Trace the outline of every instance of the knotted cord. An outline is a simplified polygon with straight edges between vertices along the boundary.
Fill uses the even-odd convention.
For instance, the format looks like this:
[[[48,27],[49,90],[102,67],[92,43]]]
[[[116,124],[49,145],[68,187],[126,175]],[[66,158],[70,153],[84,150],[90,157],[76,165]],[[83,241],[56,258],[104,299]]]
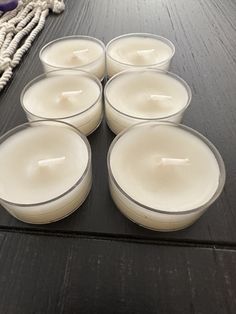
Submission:
[[[54,13],[59,14],[65,9],[64,0],[20,0],[17,8],[4,14],[0,12],[0,92],[10,79],[13,73],[13,69],[18,65],[26,51],[28,51],[32,43],[44,26],[46,18],[50,10]]]

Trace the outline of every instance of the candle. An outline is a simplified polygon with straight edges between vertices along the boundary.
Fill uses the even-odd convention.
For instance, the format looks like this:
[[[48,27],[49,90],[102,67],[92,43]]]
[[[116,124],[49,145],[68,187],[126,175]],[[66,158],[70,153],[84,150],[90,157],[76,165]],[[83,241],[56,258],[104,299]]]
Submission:
[[[94,131],[99,125],[102,119],[103,112],[102,105],[102,86],[99,80],[91,74],[80,70],[56,70],[39,76],[30,82],[24,89],[21,96],[21,102],[22,106],[25,111],[29,121],[44,119],[54,119],[64,121],[74,126],[87,136]]]
[[[108,125],[113,132],[117,134],[126,128],[138,122],[154,120],[163,120],[178,123],[182,120],[183,115],[191,100],[191,91],[187,83],[175,74],[154,69],[145,69],[143,70],[132,70],[124,71],[112,77],[108,82],[105,88],[104,94],[105,96],[105,106],[106,118]]]
[[[85,200],[90,190],[92,181],[91,168],[91,153],[89,144],[85,136],[72,126],[60,127],[66,124],[62,122],[50,121],[50,126],[48,121],[40,121],[21,125],[11,130],[0,138],[0,202],[5,209],[16,218],[25,222],[36,224],[49,223],[63,218],[67,216],[77,209]]]
[[[103,43],[99,40],[95,38],[87,36],[68,36],[66,37],[60,38],[50,42],[41,49],[39,56],[45,71],[49,71],[54,70],[60,68],[75,68],[83,70],[90,72],[96,76],[101,80],[104,78],[105,72],[105,47]]]
[[[150,67],[157,68],[163,70],[168,70],[171,60],[175,52],[175,48],[173,44],[167,39],[163,37],[152,34],[139,33],[135,34],[128,34],[120,36],[110,41],[107,45],[106,50],[107,68],[108,76],[111,77],[117,73],[127,69],[145,67]]]
[[[167,122],[145,122],[136,125],[126,130],[115,138],[109,150],[108,157],[109,182],[111,195],[116,205],[126,217],[140,225],[150,229],[162,231],[173,231],[187,227],[200,217],[203,213],[216,199],[220,194],[223,188],[225,179],[225,172],[223,160],[217,150],[207,139],[197,132],[185,126]]]

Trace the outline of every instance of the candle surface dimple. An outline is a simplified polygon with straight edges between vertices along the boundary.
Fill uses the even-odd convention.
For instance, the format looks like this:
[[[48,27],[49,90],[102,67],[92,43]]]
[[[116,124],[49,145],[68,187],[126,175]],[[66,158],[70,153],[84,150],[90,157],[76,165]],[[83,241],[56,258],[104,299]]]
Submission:
[[[117,142],[113,147],[110,157],[110,162],[111,170],[116,181],[123,191],[138,202],[146,206],[156,209],[173,212],[190,210],[201,206],[211,199],[218,187],[219,183],[220,172],[217,160],[212,152],[206,144],[198,138],[190,133],[180,128],[166,125],[139,127],[135,127],[119,138]]]
[[[62,118],[75,115],[89,108],[97,101],[100,94],[99,86],[92,80],[85,76],[68,75],[66,76],[51,76],[37,82],[27,89],[24,94],[23,99],[24,107],[30,112],[37,116],[44,118]]]
[[[34,127],[20,131],[19,133],[13,135],[0,145],[0,198],[12,202],[22,204],[31,204],[44,202],[59,196],[67,191],[76,184],[79,179],[83,174],[86,168],[88,160],[88,150],[82,138],[75,132],[68,128],[45,125],[42,127]]]
[[[59,41],[54,43],[45,49],[43,56],[43,60],[51,65],[62,67],[66,67],[83,66],[93,62],[103,55],[103,51],[102,47],[98,44],[90,40],[82,39],[68,39],[65,41]]]
[[[150,65],[160,63],[166,60],[171,57],[172,53],[172,49],[166,44],[162,41],[157,39],[152,38],[138,37],[133,36],[128,38],[122,38],[118,39],[114,42],[113,42],[109,48],[109,56],[119,62],[131,65]]]

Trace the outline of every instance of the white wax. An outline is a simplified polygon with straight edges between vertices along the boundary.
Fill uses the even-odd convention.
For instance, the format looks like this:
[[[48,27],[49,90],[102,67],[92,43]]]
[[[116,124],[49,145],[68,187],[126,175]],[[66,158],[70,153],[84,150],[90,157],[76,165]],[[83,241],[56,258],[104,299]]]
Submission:
[[[43,48],[40,55],[40,58],[43,64],[45,71],[55,70],[57,68],[78,68],[92,73],[96,76],[101,80],[102,80],[105,74],[105,55],[103,43],[96,39],[85,37],[73,36],[71,37],[67,37],[56,40],[50,43]]]
[[[179,78],[172,74],[148,69],[150,70],[130,71],[122,72],[108,82],[105,91],[105,106],[107,123],[112,131],[117,134],[126,128],[136,123],[151,119],[160,119],[177,123],[180,123],[182,119],[184,111],[188,105],[191,97],[191,92],[186,83]]]
[[[29,121],[44,119],[53,119],[62,120],[73,125],[86,135],[92,133],[100,123],[102,118],[102,110],[101,87],[93,80],[85,75],[74,75],[67,75],[43,77],[30,85],[22,94],[22,101],[23,107],[26,112]]]
[[[214,195],[219,185],[220,175],[219,165],[213,153],[210,149],[201,139],[181,128],[176,127],[164,124],[164,125],[149,123],[142,126],[136,126],[130,129],[121,136],[113,147],[110,156],[110,167],[115,180],[120,188],[131,198],[141,205],[136,204],[129,199],[121,192],[110,178],[110,187],[112,196],[119,209],[128,217],[139,224],[151,229],[162,230],[175,230],[183,228],[193,223],[202,213],[206,206],[205,206]],[[168,212],[173,215],[155,212],[155,210]],[[199,208],[201,208],[197,211],[190,213],[187,211]],[[146,209],[141,206],[151,207],[151,210]]]
[[[168,70],[170,63],[172,57],[174,53],[174,48],[173,44],[165,39],[157,36],[150,35],[150,36],[143,34],[138,35],[126,35],[119,37],[108,43],[107,48],[107,68],[108,76],[110,77],[117,73],[122,71],[131,67],[153,67],[164,70]]]
[[[68,215],[80,206],[88,194],[91,186],[91,173],[88,149],[84,141],[81,137],[74,129],[48,125],[40,125],[36,124],[36,126],[22,130],[7,138],[0,146],[0,197],[3,206],[14,216],[23,221],[33,223],[48,223],[62,218]],[[39,205],[36,204],[44,202],[49,202]]]

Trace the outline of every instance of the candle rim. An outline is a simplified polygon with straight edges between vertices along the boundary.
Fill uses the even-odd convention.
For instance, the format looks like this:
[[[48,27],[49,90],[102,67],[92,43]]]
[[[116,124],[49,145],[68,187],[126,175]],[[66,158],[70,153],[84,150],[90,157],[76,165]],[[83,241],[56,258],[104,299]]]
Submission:
[[[173,43],[168,39],[162,36],[150,33],[127,33],[122,35],[121,35],[114,38],[110,40],[107,44],[105,48],[106,50],[106,56],[113,60],[113,61],[122,65],[124,65],[131,68],[133,67],[140,68],[154,66],[156,66],[164,64],[172,59],[175,53],[175,47]],[[129,37],[144,37],[142,38],[148,37],[156,39],[163,42],[168,45],[171,49],[172,50],[172,54],[169,57],[162,61],[145,65],[137,65],[124,62],[122,62],[112,57],[109,52],[109,49],[112,43],[113,43],[117,40],[119,40],[122,38],[126,38]]]
[[[108,174],[109,178],[115,185],[118,190],[129,200],[139,206],[147,210],[163,214],[172,215],[184,215],[189,214],[200,211],[210,206],[220,195],[224,187],[225,182],[226,178],[226,174],[225,165],[222,157],[218,150],[206,137],[196,130],[185,125],[167,121],[163,122],[155,121],[150,122],[149,120],[144,122],[138,123],[129,127],[121,132],[115,137],[110,145],[107,155],[107,162]],[[213,154],[217,162],[219,169],[219,175],[218,186],[215,192],[209,200],[202,205],[198,207],[187,210],[181,211],[173,211],[163,210],[151,207],[144,204],[136,200],[127,193],[123,189],[118,183],[113,174],[110,161],[111,159],[111,155],[113,148],[121,137],[133,129],[145,126],[145,125],[154,126],[162,125],[166,125],[183,129],[185,131],[190,133],[195,136],[199,139],[204,142],[204,143],[210,150]]]
[[[72,35],[68,36],[64,36],[53,40],[44,45],[40,50],[39,54],[39,58],[42,63],[54,68],[55,69],[68,69],[68,67],[66,66],[58,66],[50,63],[44,60],[43,55],[44,51],[51,45],[57,42],[65,40],[76,39],[85,39],[95,42],[101,46],[103,53],[96,59],[95,60],[80,66],[76,65],[78,66],[71,67],[71,69],[80,69],[84,67],[86,67],[93,64],[94,63],[99,62],[97,61],[105,57],[105,53],[106,49],[105,45],[102,41],[97,38],[91,36],[83,35]],[[103,80],[103,79],[104,78],[100,79]]]
[[[28,127],[32,127],[32,124],[36,126],[38,123],[40,127],[41,126],[51,126],[50,122],[51,123],[59,124],[63,124],[66,126],[57,126],[60,127],[66,128],[70,127],[81,138],[86,146],[88,154],[88,159],[86,167],[80,178],[68,189],[64,192],[57,196],[45,201],[33,203],[22,203],[12,202],[0,197],[0,202],[6,203],[10,205],[21,207],[35,207],[47,204],[56,201],[66,195],[72,191],[78,186],[79,186],[89,171],[90,169],[92,156],[90,145],[86,136],[75,127],[67,122],[49,119],[45,120],[40,120],[29,122],[24,123],[17,126],[16,126],[5,133],[1,136],[0,137],[0,145],[13,135],[20,131],[25,129]]]
[[[190,87],[185,80],[184,80],[180,77],[174,73],[167,71],[156,69],[150,68],[146,68],[144,69],[133,69],[125,70],[116,74],[109,79],[104,88],[104,95],[105,103],[106,101],[109,105],[109,106],[120,114],[129,118],[130,118],[142,121],[148,121],[165,120],[165,119],[173,117],[185,111],[189,106],[191,102],[192,98],[192,92]],[[179,110],[178,111],[168,115],[166,115],[162,117],[138,117],[134,115],[131,115],[121,111],[115,107],[113,106],[108,97],[108,93],[107,90],[112,81],[117,79],[118,78],[127,74],[134,73],[143,73],[145,72],[149,72],[158,73],[164,75],[169,76],[177,81],[185,88],[188,95],[188,99],[185,105]]]
[[[41,120],[55,120],[53,119],[63,120],[75,117],[83,114],[88,111],[99,102],[102,98],[102,92],[103,90],[101,82],[95,75],[89,72],[83,70],[72,68],[67,68],[65,69],[60,69],[49,71],[45,73],[41,74],[34,78],[26,84],[21,93],[20,98],[20,102],[22,107],[25,112],[30,114],[35,117],[39,118]],[[39,81],[43,81],[43,80],[48,78],[59,77],[59,76],[64,77],[67,75],[60,72],[67,72],[69,71],[73,71],[76,73],[66,74],[69,76],[77,76],[86,77],[92,80],[96,83],[99,88],[99,94],[96,100],[87,108],[82,111],[78,112],[75,114],[63,117],[49,117],[51,118],[40,116],[35,114],[25,107],[24,102],[24,96],[28,89],[30,89],[33,85]],[[52,73],[57,73],[57,75],[50,76],[50,74],[54,74]]]

